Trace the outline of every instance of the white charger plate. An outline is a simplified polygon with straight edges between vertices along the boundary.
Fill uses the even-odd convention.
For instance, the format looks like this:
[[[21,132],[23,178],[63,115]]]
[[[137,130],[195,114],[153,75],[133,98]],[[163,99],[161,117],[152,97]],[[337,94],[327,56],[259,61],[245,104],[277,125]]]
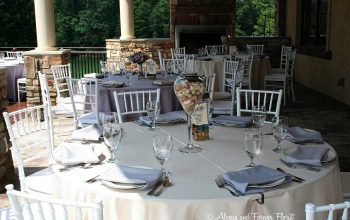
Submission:
[[[135,184],[115,183],[108,181],[99,179],[100,182],[104,185],[111,188],[116,189],[121,189],[125,190],[134,189],[143,189],[147,187],[147,183],[143,184],[144,185],[139,184]]]
[[[322,160],[321,163],[327,163],[333,161],[336,157],[336,152],[332,149],[330,149],[327,154]],[[297,147],[291,147],[289,148],[284,150],[283,153],[282,157],[285,157],[292,153],[296,148]]]
[[[283,183],[286,179],[286,177],[285,177],[283,178],[282,178],[270,183],[258,185],[248,185],[248,188],[269,188],[277,186]]]

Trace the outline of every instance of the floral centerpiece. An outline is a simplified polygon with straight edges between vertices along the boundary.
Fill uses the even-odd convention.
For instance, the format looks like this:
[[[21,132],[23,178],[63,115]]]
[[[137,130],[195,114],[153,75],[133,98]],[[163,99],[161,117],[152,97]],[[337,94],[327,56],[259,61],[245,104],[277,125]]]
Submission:
[[[221,40],[224,46],[225,45],[227,47],[230,45],[231,41],[232,40],[230,35],[222,35],[221,38]]]
[[[129,56],[128,59],[130,61],[133,63],[134,63],[138,64],[139,72],[138,74],[139,78],[143,78],[144,75],[143,72],[142,64],[149,58],[147,54],[141,51],[137,52]]]

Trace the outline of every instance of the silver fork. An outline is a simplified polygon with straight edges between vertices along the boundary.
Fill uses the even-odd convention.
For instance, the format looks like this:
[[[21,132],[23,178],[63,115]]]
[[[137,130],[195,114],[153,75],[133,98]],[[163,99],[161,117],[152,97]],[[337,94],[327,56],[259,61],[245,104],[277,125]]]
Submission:
[[[215,182],[219,188],[225,188],[234,196],[241,196],[242,194],[238,191],[236,190],[232,187],[228,187],[225,182],[224,178],[220,175],[215,179]]]

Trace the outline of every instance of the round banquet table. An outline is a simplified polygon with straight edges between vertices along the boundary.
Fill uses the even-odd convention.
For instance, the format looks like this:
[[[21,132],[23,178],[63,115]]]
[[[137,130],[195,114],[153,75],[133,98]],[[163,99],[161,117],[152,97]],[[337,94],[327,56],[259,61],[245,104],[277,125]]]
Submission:
[[[147,190],[120,190],[107,187],[98,182],[90,183],[83,182],[103,172],[108,164],[96,166],[90,169],[73,169],[69,171],[55,173],[54,188],[54,197],[72,200],[87,201],[103,200],[104,210],[104,219],[143,220],[176,220],[183,219],[190,220],[219,219],[224,216],[231,217],[230,219],[249,219],[244,217],[249,216],[253,219],[252,215],[266,217],[263,219],[282,219],[275,216],[295,216],[288,219],[304,219],[304,205],[308,202],[313,202],[317,204],[323,204],[336,203],[342,201],[342,193],[340,181],[340,173],[337,158],[323,167],[319,173],[303,169],[291,169],[282,164],[279,159],[281,155],[271,150],[277,145],[272,135],[265,135],[262,153],[256,158],[255,162],[272,168],[280,167],[289,172],[307,180],[302,183],[292,182],[270,189],[264,193],[265,197],[264,204],[259,204],[256,199],[261,197],[257,194],[238,197],[234,197],[225,189],[217,187],[214,180],[218,175],[228,171],[240,170],[248,164],[249,160],[242,147],[242,140],[244,129],[240,128],[214,126],[210,131],[210,141],[197,142],[203,149],[202,153],[188,154],[179,152],[178,148],[186,143],[186,124],[159,126],[157,131],[151,131],[146,127],[130,122],[121,125],[125,130],[119,151],[120,164],[127,165],[160,168],[159,162],[154,157],[152,147],[152,136],[158,133],[166,133],[174,136],[174,149],[170,160],[167,165],[167,169],[172,173],[171,178],[174,184],[158,197],[147,196]],[[292,142],[284,141],[289,148],[296,146]],[[267,126],[264,132],[272,131]]]
[[[113,111],[116,112],[116,108],[113,93],[113,91],[124,92],[130,91],[147,90],[152,90],[160,88],[160,93],[161,113],[165,113],[173,111],[182,110],[181,105],[176,96],[173,90],[173,85],[157,85],[153,84],[155,80],[142,79],[138,79],[137,75],[133,75],[131,79],[131,84],[127,86],[127,79],[123,76],[113,76],[107,80],[112,81],[124,82],[125,86],[118,88],[110,88],[104,87],[100,85],[100,91],[99,107],[101,112],[109,112]],[[174,81],[176,77],[174,76],[167,76],[166,80],[170,80]],[[157,77],[159,78],[159,74]]]
[[[18,99],[16,99],[17,95],[17,79],[24,77],[24,66],[23,62],[20,62],[16,60],[11,60],[9,61],[4,61],[0,62],[0,68],[6,68],[7,70],[7,99],[14,101]]]

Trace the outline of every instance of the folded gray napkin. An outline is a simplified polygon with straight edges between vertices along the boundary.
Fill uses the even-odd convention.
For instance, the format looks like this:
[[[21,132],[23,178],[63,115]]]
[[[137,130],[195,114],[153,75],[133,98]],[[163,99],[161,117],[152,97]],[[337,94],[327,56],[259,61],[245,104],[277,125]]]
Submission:
[[[217,116],[219,117],[213,118],[211,122],[214,124],[221,125],[233,126],[238,127],[245,127],[252,123],[251,117],[249,116],[234,116],[222,115]]]
[[[62,165],[74,165],[82,163],[96,163],[100,162],[99,157],[102,153],[102,150],[96,150],[96,153],[93,146],[84,144],[72,143],[62,142],[56,149],[53,153],[53,157],[57,163],[61,164]]]
[[[223,174],[226,184],[228,184],[243,194],[251,194],[255,193],[264,192],[268,183],[272,188],[273,183],[280,180],[280,184],[276,183],[276,186],[290,181],[292,178],[290,175],[276,170],[262,165],[259,165],[254,167],[238,171],[230,172]]]
[[[289,154],[281,158],[284,161],[288,163],[295,164],[304,164],[316,166],[322,166],[323,158],[324,158],[328,155],[329,148],[325,146],[313,146],[307,145],[309,146],[297,146],[296,150]]]
[[[113,165],[112,167],[103,173],[98,177],[98,179],[108,181],[117,184],[143,185],[143,184],[148,185],[143,189],[146,189],[152,187],[155,183],[161,176],[162,174],[160,170],[156,169],[136,167],[127,166],[119,165]]]
[[[76,140],[81,140],[94,141],[98,141],[103,132],[103,128],[101,125],[95,124],[91,124],[93,125],[90,125],[81,129],[80,129],[73,131],[71,138],[71,139]]]
[[[160,114],[156,121],[156,124],[167,124],[178,123],[185,122],[184,118],[179,114],[176,112],[169,112],[165,114]],[[139,119],[142,122],[148,125],[151,125],[151,121],[149,117],[147,116],[140,116]]]
[[[299,127],[290,127],[289,129],[288,127],[288,132],[287,139],[293,142],[298,143],[313,143],[311,142],[318,143],[323,142],[322,136],[321,136],[320,132],[312,130],[306,129]]]

